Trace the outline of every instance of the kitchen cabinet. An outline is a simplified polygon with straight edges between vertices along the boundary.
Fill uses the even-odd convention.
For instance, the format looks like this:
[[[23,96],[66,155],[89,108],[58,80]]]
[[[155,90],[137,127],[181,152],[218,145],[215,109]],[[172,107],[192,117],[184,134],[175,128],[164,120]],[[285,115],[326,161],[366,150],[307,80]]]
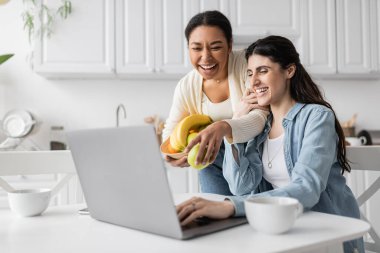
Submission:
[[[370,73],[379,71],[377,64],[378,46],[376,24],[377,20],[376,5],[378,4],[376,0],[337,0],[337,41],[338,65],[337,63],[338,72],[343,73]]]
[[[234,43],[238,46],[247,46],[258,39],[270,35],[280,35],[288,38],[297,44],[297,40],[301,35],[301,16],[304,15],[300,12],[301,4],[301,0],[269,0],[265,1],[261,0],[231,0],[229,3],[229,13],[226,14],[230,19],[234,34]]]
[[[302,35],[303,33],[302,42],[301,61],[310,73],[319,75],[322,74],[337,74],[337,65],[336,22],[335,18],[336,14],[335,0],[330,0],[310,1],[308,0],[303,2],[302,12],[306,14],[302,18]]]
[[[223,1],[211,1],[217,3],[209,9],[218,9],[228,16],[233,27],[235,48],[246,48],[249,44],[258,39],[270,35],[279,35],[289,38],[294,44],[300,54],[301,61],[307,69],[313,76],[325,78],[380,78],[380,54],[378,46],[380,42],[380,20],[378,16],[380,12],[380,3],[375,0],[322,0],[318,1],[308,0],[301,1],[297,0],[237,0]]]
[[[90,3],[86,1],[73,2],[73,13],[64,22],[57,22],[54,33],[50,38],[42,37],[37,41],[35,49],[34,69],[37,73],[49,77],[68,78],[107,77],[134,78],[154,78],[161,77],[178,79],[191,69],[187,53],[187,45],[184,39],[183,31],[191,14],[187,11],[191,1],[163,0],[141,0],[137,1],[127,0],[97,0]]]
[[[250,44],[256,40],[271,34],[281,35],[287,37],[297,44],[297,40],[301,35],[300,25],[301,15],[300,9],[301,7],[301,0],[237,0],[194,0],[185,2],[191,2],[189,9],[188,7],[189,19],[196,13],[207,10],[218,10],[225,14],[229,19],[232,25],[234,40],[234,49],[246,48]]]
[[[69,78],[93,76],[93,77],[104,76],[111,77],[114,73],[115,69],[114,56],[115,58],[114,35],[114,0],[93,0],[91,1],[73,1],[73,12],[65,21],[58,18],[53,28],[53,33],[50,38],[43,36],[35,41],[35,49],[33,62],[35,71],[40,74],[49,77]],[[49,0],[49,7],[61,2],[59,0]]]
[[[168,0],[144,0],[140,1],[130,0],[116,0],[116,72],[119,77],[136,77],[151,78],[164,77],[168,78],[173,77],[177,79],[188,72],[191,68],[188,58],[187,51],[187,44],[184,39],[183,31],[188,19],[187,11],[188,1]]]
[[[154,40],[154,0],[138,1],[127,0],[125,1],[117,1],[116,16],[116,64],[118,72],[128,74],[144,74],[154,72],[155,67],[154,50],[155,45]]]
[[[76,77],[93,77],[104,76],[109,77],[116,76],[122,78],[171,78],[178,79],[189,71],[191,67],[188,57],[187,43],[184,34],[184,30],[189,19],[198,12],[208,10],[220,10],[231,19],[232,26],[236,33],[235,37],[239,37],[238,43],[254,41],[249,35],[253,34],[259,36],[270,33],[277,33],[294,36],[299,34],[299,11],[300,0],[283,1],[274,0],[284,8],[290,3],[292,5],[286,9],[289,11],[283,14],[283,10],[276,11],[269,17],[262,21],[263,15],[258,18],[257,14],[253,15],[248,11],[252,8],[261,8],[260,13],[270,12],[272,2],[251,1],[205,0],[141,0],[137,1],[127,0],[97,0],[92,3],[91,12],[87,2],[74,2],[74,13],[66,20],[58,23],[52,38],[43,38],[36,44],[34,66],[37,73],[49,77],[67,78]],[[298,13],[295,17],[290,17],[291,13]]]
[[[191,17],[197,13],[207,10],[218,10],[222,12],[231,20],[231,24],[233,28],[235,41],[235,48],[239,48],[246,47],[248,43],[267,34],[279,34],[292,38],[296,38],[300,36],[300,0],[291,0],[287,1],[279,0],[270,1],[254,0],[181,0],[169,0],[145,1],[147,6],[145,13],[149,13],[155,17],[153,25],[151,19],[146,19],[145,26],[143,25],[144,11],[141,2],[119,0],[122,5],[128,2],[129,8],[116,8],[123,9],[117,17],[136,10],[141,11],[140,19],[137,23],[140,31],[146,31],[145,34],[154,34],[155,38],[150,37],[151,41],[144,44],[143,36],[138,36],[134,38],[131,36],[121,36],[135,42],[133,49],[135,55],[143,65],[142,72],[151,74],[155,77],[173,75],[179,78],[191,70],[191,66],[188,57],[187,43],[184,34],[184,30]],[[135,74],[133,62],[129,61],[128,57],[124,57],[124,60],[120,60],[121,66],[117,65],[118,75],[122,72],[131,75]],[[136,25],[136,18],[134,22],[128,21],[124,18],[121,18],[125,23],[119,27],[130,27],[130,29],[125,29],[117,30],[116,34],[139,34],[130,24]],[[118,52],[124,52],[123,49],[130,47],[132,52],[131,41],[125,40],[121,43],[122,47],[115,50]],[[279,8],[273,9],[273,4],[276,4]],[[151,9],[154,5],[155,12],[153,14]],[[255,15],[252,15],[252,10],[255,10]],[[118,43],[123,40],[117,38]],[[136,45],[144,45],[141,47]]]
[[[284,36],[292,40],[300,54],[302,62],[312,75],[331,78],[350,77],[368,78],[380,76],[380,53],[378,47],[380,40],[380,20],[378,16],[380,5],[376,0],[265,0],[102,0],[95,0],[90,3],[86,1],[77,1],[73,3],[74,13],[66,20],[56,23],[55,31],[51,38],[43,38],[35,44],[35,70],[42,75],[65,78],[69,77],[93,77],[104,76],[108,77],[154,79],[159,78],[178,79],[192,69],[188,57],[187,43],[184,34],[184,29],[189,19],[198,12],[208,10],[221,10],[230,20],[233,28],[235,49],[244,48],[257,39],[273,34]]]
[[[380,4],[375,0],[322,0],[318,1],[308,0],[304,1],[290,0],[272,0],[268,1],[256,0],[231,0],[229,8],[229,16],[234,30],[235,46],[244,48],[256,39],[270,35],[281,35],[291,39],[300,54],[301,61],[307,69],[313,76],[329,78],[342,78],[346,77],[367,78],[379,77],[380,71],[380,53],[378,47],[380,36],[378,13],[380,13]]]
[[[329,0],[315,1],[309,0],[303,2],[303,12],[308,15],[303,20],[303,41],[302,60],[309,71],[316,76],[335,78],[368,78],[379,77],[380,72],[378,47],[379,41],[379,21],[377,17],[379,12],[379,3],[375,0]]]

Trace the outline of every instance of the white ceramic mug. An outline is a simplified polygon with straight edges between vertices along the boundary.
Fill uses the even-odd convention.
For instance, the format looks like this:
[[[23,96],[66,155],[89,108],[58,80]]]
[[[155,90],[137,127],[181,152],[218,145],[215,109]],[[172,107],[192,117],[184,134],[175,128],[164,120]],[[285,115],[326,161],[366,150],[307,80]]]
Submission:
[[[253,197],[245,200],[245,209],[247,218],[250,225],[257,231],[266,233],[271,234],[278,234],[283,233],[287,231],[294,225],[295,221],[303,212],[303,206],[297,199],[288,197]]]
[[[346,137],[345,139],[350,145],[351,146],[358,146],[365,145],[366,143],[366,139],[363,137],[358,138],[356,137]]]
[[[8,192],[8,197],[11,210],[21,216],[25,216],[26,217],[39,215],[46,210],[49,204],[51,197],[51,189],[24,189],[22,190],[17,190]]]

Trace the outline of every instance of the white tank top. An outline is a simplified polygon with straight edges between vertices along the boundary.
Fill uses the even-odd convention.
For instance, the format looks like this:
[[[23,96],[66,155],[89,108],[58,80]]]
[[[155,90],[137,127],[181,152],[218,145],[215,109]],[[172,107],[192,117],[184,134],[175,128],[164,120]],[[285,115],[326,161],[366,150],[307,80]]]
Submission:
[[[217,121],[225,119],[231,119],[233,115],[231,100],[230,98],[227,99],[219,103],[215,103],[211,102],[205,93],[203,93],[202,100],[202,110],[203,114],[209,115],[213,121]]]
[[[273,188],[283,187],[289,184],[290,180],[289,174],[287,170],[285,161],[284,152],[284,134],[276,138],[272,139],[267,138],[264,144],[263,150],[263,154],[262,158],[264,170],[263,172],[263,176],[268,182],[272,184]]]

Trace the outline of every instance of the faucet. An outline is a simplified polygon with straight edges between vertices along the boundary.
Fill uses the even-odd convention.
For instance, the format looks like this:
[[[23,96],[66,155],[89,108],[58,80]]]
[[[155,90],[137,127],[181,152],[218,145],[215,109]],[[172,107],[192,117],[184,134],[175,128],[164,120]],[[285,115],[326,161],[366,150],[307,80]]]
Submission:
[[[124,105],[123,104],[119,104],[117,107],[116,112],[116,127],[119,127],[119,113],[120,109],[122,109],[124,116],[124,120],[126,117],[126,110]]]

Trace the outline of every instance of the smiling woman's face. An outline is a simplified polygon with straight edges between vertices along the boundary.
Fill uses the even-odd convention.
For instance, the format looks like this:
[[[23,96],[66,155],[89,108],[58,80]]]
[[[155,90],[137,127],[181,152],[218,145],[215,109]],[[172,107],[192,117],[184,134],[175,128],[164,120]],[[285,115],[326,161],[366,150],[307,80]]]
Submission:
[[[188,46],[189,50],[190,60],[193,66],[202,76],[205,80],[214,79],[220,80],[226,76],[228,72],[228,59],[231,49],[222,30],[217,27],[213,26],[203,26],[199,26],[192,31],[189,38],[189,44]]]
[[[248,68],[247,72],[250,82],[250,89],[255,92],[256,92],[259,105],[263,106],[280,104],[285,99],[290,99],[290,91],[289,89],[290,79],[293,75],[294,71],[294,67],[293,66],[288,69],[283,69],[279,64],[272,61],[269,57],[253,54],[248,59]]]

